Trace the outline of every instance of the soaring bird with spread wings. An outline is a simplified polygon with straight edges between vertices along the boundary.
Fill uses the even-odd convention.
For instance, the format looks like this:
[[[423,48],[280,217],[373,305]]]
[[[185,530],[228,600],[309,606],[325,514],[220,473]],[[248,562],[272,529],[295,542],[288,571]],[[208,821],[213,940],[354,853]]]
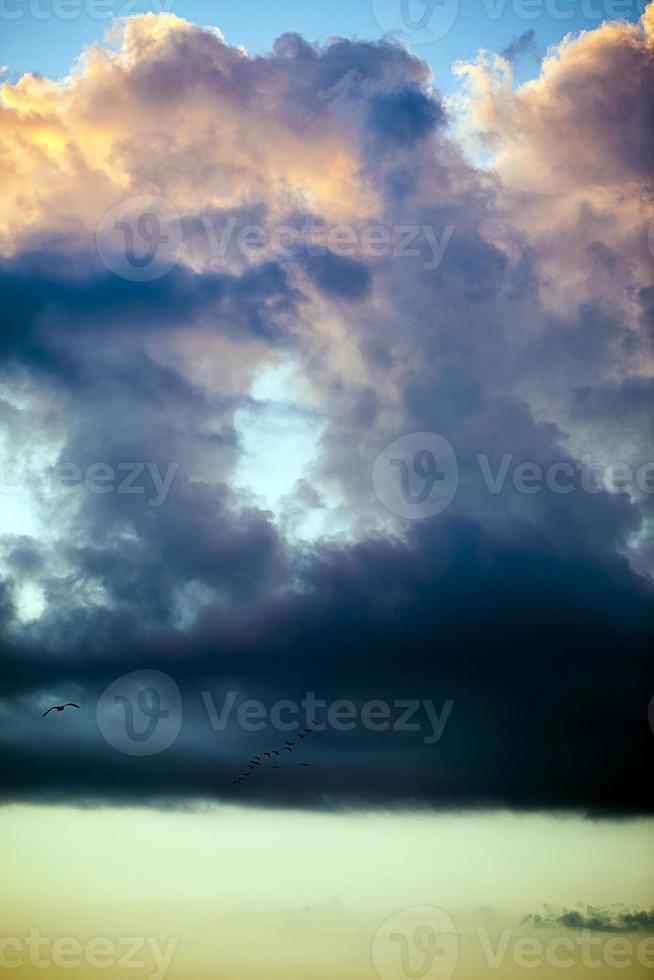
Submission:
[[[77,708],[81,707],[77,704],[69,702],[65,704],[52,706],[43,713],[42,717],[45,717],[50,711],[55,710],[61,712],[67,707],[72,707]]]

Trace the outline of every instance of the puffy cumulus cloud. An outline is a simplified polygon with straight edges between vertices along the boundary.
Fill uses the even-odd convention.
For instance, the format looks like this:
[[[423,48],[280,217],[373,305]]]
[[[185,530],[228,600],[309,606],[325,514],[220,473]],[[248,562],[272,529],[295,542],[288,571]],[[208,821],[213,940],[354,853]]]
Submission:
[[[544,190],[550,180],[556,192],[568,186],[580,192],[580,173],[585,173],[585,186],[605,186],[647,180],[654,165],[654,144],[650,128],[654,55],[650,12],[637,24],[610,21],[595,30],[567,37],[544,58],[539,78],[514,91],[510,85],[511,77],[502,58],[484,58],[475,65],[459,64],[456,71],[468,77],[475,90],[473,109],[477,120],[499,143],[498,167],[511,179],[511,186]],[[558,132],[559,140],[552,140],[553,132]]]
[[[567,38],[544,59],[539,77],[515,90],[512,83],[512,69],[505,58],[483,54],[476,63],[458,63],[456,70],[469,86],[469,123],[493,154],[494,164],[503,180],[508,218],[538,252],[543,279],[542,296],[563,313],[574,303],[599,299],[633,316],[639,290],[651,284],[651,256],[648,250],[648,228],[654,216],[650,188],[654,157],[651,116],[654,99],[654,44],[650,7],[639,23],[608,22],[595,30]]]
[[[356,178],[360,162],[357,136],[361,114],[371,111],[371,142],[391,139],[393,119],[402,118],[413,133],[412,117],[424,128],[431,126],[436,107],[419,88],[426,79],[425,67],[398,47],[335,41],[322,53],[292,34],[278,39],[273,57],[251,58],[240,49],[227,46],[218,31],[199,28],[167,13],[129,18],[111,33],[114,45],[89,48],[70,76],[60,82],[27,76],[2,88],[0,127],[3,139],[3,170],[16,203],[3,217],[6,249],[32,231],[94,231],[105,210],[127,195],[156,189],[185,213],[266,201],[266,207],[287,210],[290,203],[305,202],[331,217],[361,215],[374,203],[374,191]]]
[[[652,373],[652,223],[654,216],[650,182],[654,163],[651,117],[654,100],[654,48],[651,6],[637,25],[614,21],[565,40],[545,57],[539,77],[515,90],[510,66],[505,58],[483,54],[475,64],[458,64],[457,71],[468,86],[467,132],[488,149],[502,184],[497,206],[505,221],[486,226],[486,234],[509,255],[528,255],[542,317],[524,316],[521,327],[526,352],[521,389],[537,416],[559,425],[568,434],[568,445],[579,455],[599,452],[606,460],[629,444],[635,460],[651,456],[651,425],[633,426],[634,392],[650,390]],[[591,412],[580,411],[580,400],[595,407]],[[651,532],[642,530],[641,543]]]
[[[649,424],[652,366],[646,318],[652,295],[652,264],[646,253],[651,55],[648,14],[641,25],[609,25],[566,42],[545,61],[540,79],[514,91],[506,58],[467,66],[470,120],[495,156],[493,166],[476,166],[461,148],[424,64],[397,45],[335,39],[322,48],[286,34],[261,58],[228,46],[220,34],[167,15],[134,17],[116,26],[106,45],[87,50],[68,78],[58,82],[27,76],[0,89],[0,154],[12,203],[3,220],[0,403],[3,516],[1,547],[5,741],[11,748],[6,798],[69,798],[72,784],[81,800],[221,798],[233,792],[229,775],[274,732],[254,737],[232,720],[219,736],[210,727],[199,691],[259,697],[268,704],[313,690],[325,699],[455,702],[440,741],[425,745],[423,732],[326,731],[312,741],[321,764],[304,783],[253,782],[251,799],[277,802],[550,807],[608,814],[652,811],[651,789],[642,776],[650,756],[651,499],[646,482],[598,486],[596,470],[616,461],[636,469],[653,460]],[[113,677],[139,667],[163,668],[181,687],[187,720],[175,747],[138,771],[101,738],[93,718],[94,699]],[[449,439],[458,458],[459,484],[450,511],[412,524],[384,510],[372,491],[371,466],[381,448],[404,433],[433,431]],[[98,256],[95,232],[109,208],[143,195],[162,197],[179,216],[180,247],[150,281],[123,279]],[[46,747],[31,723],[35,704],[70,696],[84,705],[73,744],[63,727]],[[521,484],[513,467],[525,463],[574,479],[572,492]]]

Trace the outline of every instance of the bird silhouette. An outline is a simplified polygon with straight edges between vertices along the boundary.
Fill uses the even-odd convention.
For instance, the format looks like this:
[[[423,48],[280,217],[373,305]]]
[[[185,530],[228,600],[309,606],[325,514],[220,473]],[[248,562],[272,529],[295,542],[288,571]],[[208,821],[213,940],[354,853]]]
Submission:
[[[77,704],[71,703],[67,703],[62,705],[55,705],[50,707],[43,713],[42,717],[45,717],[50,711],[55,710],[61,712],[67,707],[73,707],[77,708],[81,707]]]
[[[265,752],[264,755],[264,757],[270,759],[271,757],[271,753],[269,752]]]
[[[273,765],[272,768],[275,769],[280,769],[281,767],[277,765]]]
[[[298,765],[305,767],[310,767],[310,764],[306,763],[301,763]]]
[[[271,755],[273,755],[279,757],[279,751],[275,750],[271,750]]]
[[[284,749],[287,751],[292,752],[293,750],[291,746],[288,746]]]

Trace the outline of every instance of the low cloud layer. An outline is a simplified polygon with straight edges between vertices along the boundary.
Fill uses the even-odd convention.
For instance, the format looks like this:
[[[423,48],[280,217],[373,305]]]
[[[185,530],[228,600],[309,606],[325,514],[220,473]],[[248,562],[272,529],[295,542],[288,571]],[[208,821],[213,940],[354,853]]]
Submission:
[[[568,40],[546,57],[539,79],[515,90],[509,62],[529,44],[456,68],[466,92],[457,120],[439,97],[424,63],[397,45],[334,39],[322,49],[293,34],[280,37],[270,55],[255,57],[172,15],[141,15],[116,25],[108,44],[87,50],[64,82],[26,76],[0,89],[0,150],[9,205],[0,224],[0,404],[3,523],[0,537],[5,799],[175,803],[227,798],[284,805],[544,808],[602,814],[650,813],[652,733],[646,717],[652,684],[652,337],[653,257],[648,248],[654,59],[650,9],[640,24],[613,23]],[[213,731],[201,693],[274,703],[314,693],[327,702],[417,701],[453,705],[439,740],[426,745],[423,731],[327,730],[311,734],[311,767],[276,780],[270,770],[234,787],[232,777],[247,757],[287,737],[271,724],[254,734],[232,719],[222,732]],[[173,746],[145,760],[122,754],[102,737],[96,722],[96,700],[111,681],[135,669],[163,670],[180,688],[185,721]],[[438,433],[453,446],[459,479],[448,509],[415,521],[388,509],[371,473],[382,448],[409,433]],[[124,228],[169,244],[150,267],[114,263],[113,248]],[[47,705],[70,700],[82,709],[40,718]],[[140,200],[149,200],[145,224],[129,225]],[[477,164],[482,147],[493,166]]]
[[[529,915],[524,921],[540,928],[563,928],[573,930],[589,929],[596,932],[619,933],[652,932],[654,928],[654,910],[617,905],[605,907],[581,906],[575,909],[566,909],[556,912],[546,905],[544,913]]]

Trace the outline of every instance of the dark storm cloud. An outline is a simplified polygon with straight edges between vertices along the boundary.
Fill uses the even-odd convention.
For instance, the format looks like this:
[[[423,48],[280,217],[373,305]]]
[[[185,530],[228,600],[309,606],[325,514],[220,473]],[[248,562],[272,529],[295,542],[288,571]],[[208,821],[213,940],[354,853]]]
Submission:
[[[365,298],[370,291],[371,281],[371,273],[363,262],[346,256],[340,256],[330,251],[324,250],[322,254],[306,255],[303,260],[303,265],[310,277],[320,289],[335,296],[353,300],[359,300]]]
[[[628,378],[616,385],[606,386],[600,389],[582,388],[575,392],[575,403],[580,416],[596,418],[607,421],[614,420],[616,425],[625,424],[642,433],[644,438],[651,434],[647,427],[651,417],[651,411],[654,400],[654,382],[649,378],[636,377]]]
[[[79,360],[90,360],[88,349],[78,350],[77,344],[96,343],[101,351],[110,333],[128,335],[131,329],[141,336],[147,331],[186,324],[190,327],[203,318],[210,323],[220,321],[222,331],[281,344],[288,338],[284,317],[295,312],[303,296],[291,284],[284,269],[276,262],[261,262],[237,276],[220,273],[194,274],[181,265],[150,282],[131,282],[108,271],[88,253],[69,255],[48,251],[24,254],[0,263],[0,294],[2,298],[0,317],[0,351],[4,358],[27,363],[46,371],[74,373],[79,367]]]
[[[98,553],[95,571],[116,602],[114,615],[95,613],[61,615],[60,652],[53,655],[37,649],[5,651],[5,799],[77,799],[113,802],[240,798],[228,778],[250,756],[291,737],[268,724],[259,734],[242,731],[233,715],[224,732],[213,732],[201,699],[202,690],[211,692],[219,710],[226,690],[238,691],[238,701],[256,697],[270,708],[278,698],[302,699],[308,690],[328,702],[347,697],[360,706],[371,700],[431,699],[438,714],[448,699],[455,704],[438,744],[424,745],[427,725],[419,732],[316,732],[301,748],[312,765],[306,780],[274,783],[268,775],[249,781],[244,801],[293,805],[422,805],[439,808],[486,806],[570,810],[611,815],[652,811],[651,782],[641,776],[651,763],[653,737],[647,725],[647,700],[654,680],[647,656],[652,594],[622,563],[548,550],[536,539],[499,543],[470,522],[449,520],[424,524],[405,542],[376,539],[347,548],[323,547],[301,565],[300,587],[223,614],[209,609],[190,633],[167,627],[139,637],[138,610],[157,612],[146,592],[164,599],[170,576],[200,576],[243,591],[245,582],[263,571],[256,523],[246,528],[233,553],[202,538],[159,542],[160,552],[145,566],[145,545],[130,553],[132,568]],[[177,743],[159,757],[135,762],[104,743],[95,726],[95,702],[105,685],[125,672],[146,667],[165,670],[183,690],[185,721]],[[85,705],[74,728],[47,729],[53,741],[45,748],[38,733],[38,706],[45,696],[73,696]],[[280,573],[267,561],[269,588]],[[616,670],[617,653],[629,670]]]
[[[375,96],[371,101],[369,112],[369,126],[376,140],[383,144],[410,147],[430,133],[434,131],[436,127],[444,122],[445,116],[442,105],[414,86],[388,94]]]

